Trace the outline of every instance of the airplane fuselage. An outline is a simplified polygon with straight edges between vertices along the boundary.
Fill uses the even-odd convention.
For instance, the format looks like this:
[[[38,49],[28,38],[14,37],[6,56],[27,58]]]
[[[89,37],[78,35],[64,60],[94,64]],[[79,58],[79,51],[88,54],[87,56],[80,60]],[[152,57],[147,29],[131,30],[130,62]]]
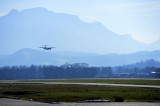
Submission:
[[[42,48],[45,50],[50,50],[56,47],[46,47],[46,45],[43,47],[39,47]]]

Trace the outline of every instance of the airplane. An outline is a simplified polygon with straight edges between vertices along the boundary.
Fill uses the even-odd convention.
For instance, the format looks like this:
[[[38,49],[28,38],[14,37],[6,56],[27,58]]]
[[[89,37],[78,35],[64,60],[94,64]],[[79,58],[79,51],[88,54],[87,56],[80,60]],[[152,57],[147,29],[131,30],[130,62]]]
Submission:
[[[44,45],[44,47],[40,47],[38,48],[43,48],[45,50],[50,50],[56,47],[47,47],[47,45]]]

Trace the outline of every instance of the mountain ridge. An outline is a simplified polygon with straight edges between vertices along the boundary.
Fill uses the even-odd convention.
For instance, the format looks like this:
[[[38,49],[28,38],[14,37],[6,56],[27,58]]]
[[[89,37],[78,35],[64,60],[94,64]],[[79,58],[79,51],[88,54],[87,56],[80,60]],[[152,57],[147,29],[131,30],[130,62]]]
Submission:
[[[102,54],[111,53],[130,53],[142,50],[146,50],[151,49],[154,47],[152,46],[148,46],[127,36],[117,34],[109,30],[102,24],[98,22],[88,23],[81,20],[80,20],[78,16],[68,14],[60,13],[56,13],[48,10],[44,8],[38,8],[26,9],[21,11],[13,10],[9,13],[7,15],[3,16],[0,17],[0,29],[0,35],[4,35],[0,37],[2,46],[0,48],[2,53],[0,54],[13,52],[19,49],[28,47],[29,48],[36,48],[40,45],[45,44],[58,46],[57,51],[67,51],[93,53],[98,53]],[[160,49],[158,46],[156,49]],[[12,45],[12,47],[9,46]]]
[[[58,66],[67,63],[86,63],[90,65],[91,66],[118,66],[136,63],[136,62],[145,61],[151,59],[157,60],[160,61],[160,50],[150,51],[143,51],[130,54],[104,54],[106,55],[91,54],[75,52],[66,52],[44,51],[27,48],[19,50],[18,51],[12,54],[8,55],[1,55],[0,58],[0,66],[9,66],[20,65],[24,65],[28,66],[33,64],[36,65],[56,65]]]

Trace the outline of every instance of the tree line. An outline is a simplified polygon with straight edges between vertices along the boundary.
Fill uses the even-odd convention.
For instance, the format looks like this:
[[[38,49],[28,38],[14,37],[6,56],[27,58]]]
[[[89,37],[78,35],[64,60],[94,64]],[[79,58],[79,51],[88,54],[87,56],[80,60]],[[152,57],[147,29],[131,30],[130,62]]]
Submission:
[[[76,63],[72,64],[66,63],[66,64],[59,66],[47,65],[49,66],[44,65],[40,65],[22,66],[12,66],[0,67],[0,79],[41,79],[52,79],[71,78],[160,78],[160,68],[156,67],[149,67],[139,68],[135,67],[133,68],[129,68],[124,66],[114,67],[89,67],[89,65],[85,63]]]
[[[2,67],[0,69],[0,79],[50,79],[67,78],[95,78],[99,70],[99,67],[88,67],[88,65],[84,63],[76,63],[74,64],[65,64],[61,66],[55,66],[51,65],[49,66],[42,65],[44,66],[38,66],[34,65],[28,66],[16,66],[8,67],[10,66]],[[106,67],[103,69],[104,73],[112,74],[111,73],[111,68]]]

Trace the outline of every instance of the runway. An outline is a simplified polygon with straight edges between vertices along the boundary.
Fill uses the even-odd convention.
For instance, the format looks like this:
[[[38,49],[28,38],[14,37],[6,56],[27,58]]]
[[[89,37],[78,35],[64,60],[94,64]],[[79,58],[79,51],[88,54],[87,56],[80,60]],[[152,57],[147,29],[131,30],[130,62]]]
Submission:
[[[52,104],[39,102],[33,101],[20,100],[16,99],[0,98],[0,105],[3,106],[160,106],[160,103],[156,103],[144,102],[113,102],[97,103],[64,103]]]
[[[0,82],[1,83],[10,83],[16,85],[16,84],[21,85],[25,84],[23,85],[29,84],[27,85],[38,84],[45,84],[43,85],[47,84],[51,85],[60,84],[75,85],[91,85],[94,86],[92,85],[101,86],[112,86],[127,87],[133,87],[148,88],[156,88],[160,89],[160,86],[156,85],[141,85],[127,84],[116,84],[102,83],[72,83],[68,82],[70,83],[66,82],[20,82],[14,81],[16,82],[12,81],[10,82]]]
[[[41,84],[66,84],[71,85],[69,84],[74,85],[91,85],[104,86],[115,86],[128,87],[135,87],[148,88],[160,88],[160,86],[152,85],[140,85],[126,84],[115,84],[101,83],[70,83],[56,82],[44,82]]]

